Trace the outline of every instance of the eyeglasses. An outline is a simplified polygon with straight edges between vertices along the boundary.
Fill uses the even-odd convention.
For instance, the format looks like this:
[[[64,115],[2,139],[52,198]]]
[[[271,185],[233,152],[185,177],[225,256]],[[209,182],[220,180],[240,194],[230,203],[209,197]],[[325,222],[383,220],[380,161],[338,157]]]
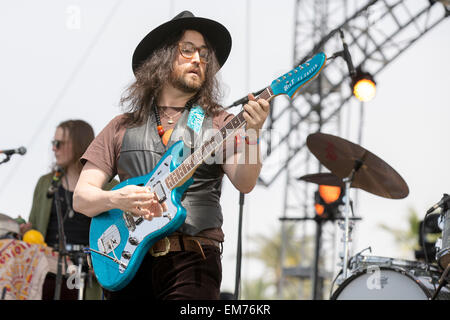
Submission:
[[[59,149],[62,145],[64,142],[60,140],[52,140],[51,142],[52,146],[56,148],[57,149]]]
[[[204,46],[200,47],[196,47],[193,43],[189,42],[180,42],[179,45],[179,50],[182,56],[187,59],[191,59],[194,55],[197,50],[199,53],[200,61],[203,63],[209,63],[210,53],[208,48]]]

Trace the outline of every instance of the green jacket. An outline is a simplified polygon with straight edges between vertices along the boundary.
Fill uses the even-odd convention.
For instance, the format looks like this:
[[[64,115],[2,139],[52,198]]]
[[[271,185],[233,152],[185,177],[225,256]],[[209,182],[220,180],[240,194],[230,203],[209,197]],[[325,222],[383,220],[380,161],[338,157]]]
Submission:
[[[32,206],[28,221],[32,223],[32,228],[37,230],[42,233],[45,240],[45,238],[51,214],[52,198],[47,198],[47,193],[52,181],[53,174],[50,173],[40,177],[34,191]],[[94,277],[91,287],[86,282],[86,287],[84,300],[97,300],[101,299],[102,291],[100,286]],[[119,183],[117,180],[112,180],[111,182],[105,185],[104,190],[110,190]]]
[[[50,173],[40,177],[35,188],[33,197],[33,201],[31,210],[28,221],[32,223],[32,228],[37,230],[42,233],[43,237],[45,239],[48,226],[51,214],[52,198],[47,198],[47,192],[51,184],[53,175],[54,174]],[[113,179],[111,182],[105,185],[104,190],[110,190],[119,183],[118,181]]]

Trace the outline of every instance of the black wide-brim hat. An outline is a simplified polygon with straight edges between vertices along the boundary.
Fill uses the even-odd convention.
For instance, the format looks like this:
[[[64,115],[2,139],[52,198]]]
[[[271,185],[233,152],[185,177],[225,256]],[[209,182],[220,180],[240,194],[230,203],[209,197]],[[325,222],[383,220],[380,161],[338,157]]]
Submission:
[[[215,21],[206,18],[196,17],[189,11],[183,11],[171,20],[155,28],[144,37],[135,49],[132,60],[132,64],[133,72],[135,73],[141,64],[157,49],[163,44],[169,35],[176,33],[182,30],[195,30],[201,33],[207,40],[214,50],[220,67],[222,67],[226,61],[231,50],[232,40],[229,31],[221,24]]]

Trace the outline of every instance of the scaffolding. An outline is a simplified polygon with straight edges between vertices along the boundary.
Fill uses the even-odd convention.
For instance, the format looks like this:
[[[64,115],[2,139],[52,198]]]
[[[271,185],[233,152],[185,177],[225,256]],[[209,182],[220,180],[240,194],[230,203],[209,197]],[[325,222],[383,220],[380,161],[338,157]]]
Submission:
[[[332,59],[314,82],[292,100],[286,99],[278,99],[272,104],[270,114],[267,120],[265,133],[262,137],[265,157],[263,170],[258,180],[259,184],[268,187],[278,179],[284,179],[284,199],[281,226],[281,235],[285,235],[285,222],[293,215],[304,219],[314,217],[314,193],[318,186],[299,182],[298,178],[303,175],[322,171],[321,164],[311,154],[306,146],[306,139],[308,135],[319,131],[333,134],[361,143],[364,105],[352,97],[351,82],[348,69],[343,59]],[[387,66],[425,34],[450,15],[450,5],[446,1],[408,0],[374,0],[365,2],[353,0],[297,0],[295,4],[294,49],[294,67],[304,62],[318,52],[323,51],[329,56],[342,50],[342,43],[338,30],[343,31],[355,68],[361,68],[375,77]],[[286,239],[282,239],[281,255],[282,275],[277,287],[278,297],[282,298],[283,287],[287,277],[292,276],[302,279],[312,279],[313,268],[302,265],[295,268],[284,268]],[[320,270],[320,280],[329,280],[336,271],[336,247],[335,243],[337,228],[331,225],[333,229],[327,233],[332,239],[323,239],[323,246],[331,246],[328,251],[333,253],[327,261],[321,261],[321,265],[328,270]],[[344,126],[350,114],[350,107],[356,103],[359,108],[354,108],[359,111],[359,126],[355,132]],[[322,299],[324,290],[319,290],[320,294],[312,293],[312,299]],[[307,229],[303,222],[300,233],[306,237]],[[275,137],[273,128],[277,128]]]

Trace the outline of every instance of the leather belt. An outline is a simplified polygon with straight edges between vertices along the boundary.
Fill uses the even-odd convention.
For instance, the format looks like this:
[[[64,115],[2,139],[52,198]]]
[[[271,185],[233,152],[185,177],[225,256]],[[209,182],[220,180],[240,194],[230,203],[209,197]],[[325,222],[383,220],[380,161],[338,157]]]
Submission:
[[[171,235],[173,236],[166,237],[156,242],[152,247],[149,252],[155,257],[162,256],[169,252],[186,251],[197,252],[201,254],[204,260],[206,259],[205,255],[203,251],[202,245],[211,245],[215,246],[220,249],[220,242],[218,241],[207,238],[191,236],[175,235]]]

